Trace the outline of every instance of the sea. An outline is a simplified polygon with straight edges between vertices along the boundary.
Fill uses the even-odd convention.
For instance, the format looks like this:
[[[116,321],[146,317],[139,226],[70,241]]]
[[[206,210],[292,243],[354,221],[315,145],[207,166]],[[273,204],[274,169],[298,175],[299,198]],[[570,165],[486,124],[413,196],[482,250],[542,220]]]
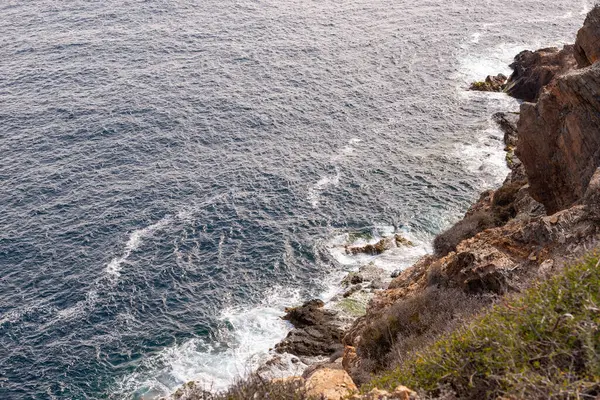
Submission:
[[[571,44],[594,0],[423,0],[1,0],[0,5],[0,399],[153,399],[170,394],[191,379],[217,392],[254,371],[292,327],[280,318],[285,308],[313,298],[330,299],[339,293],[341,277],[369,262],[392,274],[430,252],[433,237],[459,219],[481,191],[501,184],[507,173],[501,132],[491,119],[493,112],[518,110],[518,102],[502,94],[468,92],[468,84],[489,74],[510,73],[509,63],[520,50]],[[374,256],[350,256],[343,251],[346,244],[375,241],[399,233],[416,244]]]

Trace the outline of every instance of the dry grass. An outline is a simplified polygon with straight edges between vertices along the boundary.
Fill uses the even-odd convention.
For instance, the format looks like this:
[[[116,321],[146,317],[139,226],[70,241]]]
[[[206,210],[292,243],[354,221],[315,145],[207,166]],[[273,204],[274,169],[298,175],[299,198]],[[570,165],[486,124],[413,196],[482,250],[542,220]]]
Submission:
[[[483,212],[477,212],[461,220],[444,232],[438,235],[434,240],[433,247],[434,245],[435,256],[442,257],[455,250],[458,244],[463,241],[474,236],[478,233],[482,231],[496,226],[496,221],[490,214]]]
[[[578,265],[568,268],[560,275],[528,291],[519,297],[496,306],[489,312],[424,349],[413,353],[395,371],[389,371],[370,383],[368,387],[392,388],[399,384],[422,390],[429,396],[438,396],[441,387],[450,388],[460,399],[504,398],[517,399],[596,399],[600,394],[600,263],[595,255]]]
[[[260,400],[321,400],[321,397],[309,396],[302,384],[297,381],[270,381],[261,379],[258,375],[254,375],[245,380],[238,382],[225,392],[219,393],[212,393],[191,382],[185,385],[173,395],[173,400]]]
[[[362,367],[370,372],[392,367],[403,362],[408,354],[429,344],[434,338],[459,324],[490,302],[485,298],[477,296],[470,296],[458,289],[431,286],[417,295],[398,302],[389,308],[384,315],[369,324],[363,332],[361,342],[358,351],[362,358],[369,360]]]

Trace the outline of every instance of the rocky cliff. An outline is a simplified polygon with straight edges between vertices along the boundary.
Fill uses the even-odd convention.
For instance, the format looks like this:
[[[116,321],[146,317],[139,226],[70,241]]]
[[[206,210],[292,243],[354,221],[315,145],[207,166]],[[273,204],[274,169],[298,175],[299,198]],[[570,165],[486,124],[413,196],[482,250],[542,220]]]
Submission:
[[[521,107],[521,117],[518,124],[519,140],[517,154],[524,165],[530,184],[530,193],[535,199],[544,204],[550,214],[569,207],[582,199],[591,178],[600,163],[600,66],[597,62],[600,58],[600,7],[596,7],[587,17],[584,27],[579,31],[575,46],[579,68],[574,67],[570,70],[553,78],[551,82],[540,90],[538,103],[524,103]]]
[[[357,383],[367,382],[369,373],[377,373],[393,365],[384,355],[395,352],[396,361],[455,324],[456,319],[469,318],[465,308],[479,309],[509,293],[517,293],[537,282],[560,271],[564,264],[579,257],[600,243],[600,37],[600,6],[596,6],[590,13],[578,34],[575,45],[520,53],[512,65],[514,71],[505,89],[510,95],[524,100],[519,117],[505,114],[494,117],[506,133],[505,140],[509,152],[515,149],[515,157],[509,157],[511,172],[501,188],[483,193],[479,201],[466,213],[465,218],[447,232],[439,236],[435,254],[425,257],[392,281],[388,289],[378,292],[369,305],[366,316],[359,318],[344,336],[345,351],[342,365]],[[427,303],[431,299],[447,303],[438,306],[436,317],[428,316]],[[391,393],[377,397],[374,392],[372,398],[393,398]]]
[[[278,389],[293,394],[271,398],[306,399],[310,398],[341,399],[352,395],[361,384],[369,383],[373,376],[404,362],[438,338],[459,327],[490,304],[505,302],[507,294],[518,293],[559,272],[565,264],[596,248],[600,241],[600,6],[596,6],[588,15],[574,45],[519,53],[512,65],[514,72],[504,89],[511,95],[524,100],[519,115],[504,113],[493,116],[504,131],[510,173],[501,188],[485,192],[457,224],[436,238],[434,254],[426,256],[394,278],[388,286],[382,284],[379,271],[367,268],[349,276],[343,283],[349,289],[344,297],[369,290],[372,296],[365,314],[348,325],[341,323],[338,316],[317,299],[288,310],[285,318],[296,327],[275,349],[280,352],[293,354],[296,363],[309,364],[302,376],[273,381]],[[401,385],[391,392],[376,388],[365,394],[354,394],[353,399],[416,399],[417,393]],[[392,247],[411,246],[410,242],[397,237],[361,248],[347,248],[349,252],[381,253]],[[213,398],[244,399],[233,390],[230,395]],[[437,391],[434,398],[457,398],[454,394],[448,397]],[[600,387],[593,386],[587,393],[600,393]],[[468,398],[484,398],[483,391]],[[556,330],[560,320],[555,321],[551,334]],[[264,383],[264,377],[259,369],[259,381]],[[266,393],[261,383],[258,393]],[[465,384],[472,386],[472,375]],[[204,398],[185,395],[179,398]]]

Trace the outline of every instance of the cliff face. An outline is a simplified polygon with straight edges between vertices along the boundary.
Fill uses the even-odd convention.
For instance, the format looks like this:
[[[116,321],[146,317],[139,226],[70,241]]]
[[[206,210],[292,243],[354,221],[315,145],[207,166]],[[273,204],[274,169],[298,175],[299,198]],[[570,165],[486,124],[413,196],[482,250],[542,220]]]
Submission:
[[[591,65],[600,60],[600,8],[597,6],[589,13],[584,23],[584,26],[578,31],[575,47],[575,56],[580,68],[583,68]]]
[[[575,53],[580,69],[574,69],[554,78],[552,82],[541,90],[537,103],[524,103],[521,107],[521,115],[518,126],[519,140],[517,155],[523,163],[530,183],[530,194],[545,206],[547,211],[551,214],[570,206],[581,199],[596,168],[600,163],[600,61],[600,7],[596,6],[590,13],[583,28],[578,32]]]
[[[514,71],[510,77],[508,82],[506,92],[511,96],[523,100],[531,102],[536,101],[542,88],[546,85],[553,81],[555,77],[568,71],[574,68],[577,64],[574,53],[574,46],[570,45],[560,49],[554,47],[542,49],[535,51],[526,50],[520,53],[516,56],[514,61],[510,66]]]
[[[524,103],[521,107],[521,116],[518,127],[519,139],[517,154],[524,165],[529,179],[531,196],[546,206],[547,211],[551,214],[568,207],[581,199],[596,168],[600,163],[600,62],[589,67],[571,72],[558,78],[555,82],[545,89],[537,103]]]
[[[377,361],[373,354],[374,344],[385,349],[392,347],[398,352],[411,351],[390,343],[407,341],[404,327],[415,325],[414,315],[422,316],[416,311],[415,300],[431,293],[448,293],[456,296],[456,290],[469,296],[497,299],[506,293],[520,291],[542,278],[555,274],[567,260],[579,257],[600,244],[600,7],[596,6],[587,17],[584,27],[579,31],[576,44],[562,49],[552,48],[518,54],[512,66],[516,72],[510,77],[508,94],[529,101],[522,104],[517,127],[512,126],[509,118],[494,117],[507,133],[505,140],[508,152],[515,147],[516,158],[511,160],[511,173],[502,187],[495,191],[486,192],[457,225],[448,231],[462,240],[457,244],[452,243],[452,251],[423,258],[392,281],[388,289],[379,292],[371,302],[366,316],[358,320],[344,337],[344,344],[357,348],[347,370],[357,382],[363,379],[357,371]],[[495,225],[464,238],[459,225],[471,218],[494,220]],[[414,347],[418,341],[439,333],[423,325],[418,334],[406,344]],[[510,219],[498,218],[493,211],[500,207]]]

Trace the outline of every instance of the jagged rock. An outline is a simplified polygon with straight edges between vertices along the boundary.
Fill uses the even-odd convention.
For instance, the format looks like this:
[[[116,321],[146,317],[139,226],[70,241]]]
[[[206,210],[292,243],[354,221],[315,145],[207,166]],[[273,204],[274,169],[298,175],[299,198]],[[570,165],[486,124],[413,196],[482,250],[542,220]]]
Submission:
[[[307,394],[311,396],[319,396],[325,400],[342,400],[355,393],[358,389],[348,374],[342,369],[335,369],[323,368],[315,371],[306,380],[306,384]]]
[[[345,246],[346,253],[354,255],[359,254],[378,255],[394,247],[407,246],[415,246],[412,242],[400,235],[398,234],[391,237],[387,237],[380,240],[374,244],[368,244],[360,246]]]
[[[518,136],[518,131],[517,126],[519,118],[519,114],[510,112],[498,112],[493,114],[492,118],[500,127],[504,134],[504,142],[507,148],[513,148],[517,146]]]
[[[286,314],[281,318],[288,321],[293,324],[297,328],[304,328],[302,327],[317,325],[322,323],[327,319],[332,317],[336,314],[328,310],[323,309],[324,305],[323,301],[319,299],[314,299],[304,303],[301,307],[286,308]]]
[[[358,271],[355,272],[351,272],[343,279],[342,284],[346,286],[358,284],[368,282],[373,282],[377,280],[380,280],[383,275],[384,277],[385,271],[381,268],[377,267],[371,263],[360,267]]]
[[[346,253],[354,255],[362,253],[370,255],[378,255],[389,249],[393,248],[393,238],[384,238],[373,244],[368,244],[361,246],[345,246]]]
[[[548,84],[557,76],[575,68],[577,64],[574,54],[574,45],[566,46],[561,50],[555,47],[538,50],[534,52],[527,50],[520,53],[515,57],[514,61],[510,66],[514,71],[508,81],[506,92],[516,98],[531,102],[536,101],[542,88]]]
[[[354,346],[345,346],[343,356],[342,363],[343,369],[351,375],[353,370],[357,368],[359,363],[359,359]]]
[[[395,243],[397,247],[405,246],[410,247],[414,247],[414,243],[399,234],[395,234],[394,237]]]
[[[346,298],[350,297],[353,294],[361,290],[362,288],[363,287],[359,284],[353,286],[343,294],[343,297]]]
[[[564,209],[581,199],[594,172],[600,163],[600,78],[600,62],[590,67],[573,71],[556,79],[554,83],[548,86],[536,104],[526,103],[521,104],[521,116],[518,127],[519,135],[519,142],[517,153],[525,168],[530,186],[529,191],[532,197],[543,204],[550,215]]]
[[[299,356],[317,356],[334,354],[342,349],[341,340],[343,332],[339,327],[336,320],[337,314],[335,311],[329,310],[323,308],[324,304],[321,300],[312,300],[299,307],[287,309],[287,314],[282,318],[291,322],[295,328],[290,331],[284,340],[283,340],[275,346],[275,350],[279,353],[288,353]]]
[[[502,92],[504,89],[508,79],[504,74],[499,74],[496,76],[490,76],[492,75],[486,77],[485,81],[481,82],[473,82],[470,87],[470,90],[474,91],[497,92]]]
[[[595,6],[587,16],[583,27],[579,30],[574,48],[574,54],[580,68],[588,67],[600,59],[600,6]]]

